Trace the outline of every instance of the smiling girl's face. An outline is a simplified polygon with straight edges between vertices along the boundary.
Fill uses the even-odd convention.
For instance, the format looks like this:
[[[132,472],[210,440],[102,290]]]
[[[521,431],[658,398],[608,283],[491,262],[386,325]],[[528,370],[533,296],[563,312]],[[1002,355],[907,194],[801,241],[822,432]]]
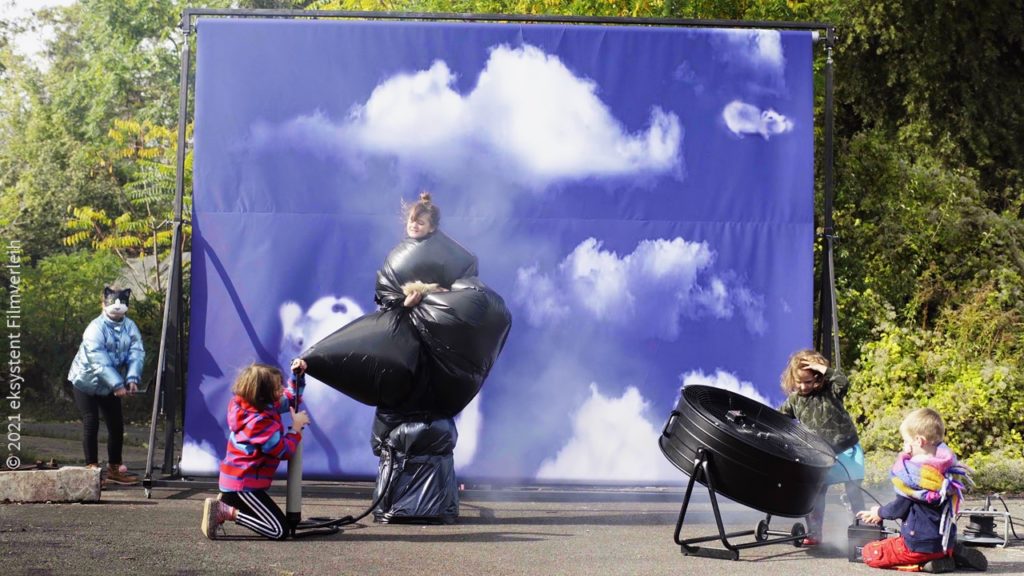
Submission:
[[[434,232],[435,228],[426,214],[415,217],[411,214],[406,223],[406,233],[409,238],[420,239]]]

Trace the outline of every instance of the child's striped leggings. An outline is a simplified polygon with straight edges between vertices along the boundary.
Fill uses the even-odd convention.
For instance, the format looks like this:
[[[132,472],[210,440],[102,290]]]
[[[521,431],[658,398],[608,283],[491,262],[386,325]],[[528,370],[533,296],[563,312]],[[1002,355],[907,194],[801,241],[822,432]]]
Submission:
[[[275,540],[282,540],[287,537],[286,518],[279,506],[274,502],[265,490],[256,490],[244,492],[221,492],[221,501],[228,505],[235,507],[238,511],[236,519],[236,523],[252,530],[267,538]]]

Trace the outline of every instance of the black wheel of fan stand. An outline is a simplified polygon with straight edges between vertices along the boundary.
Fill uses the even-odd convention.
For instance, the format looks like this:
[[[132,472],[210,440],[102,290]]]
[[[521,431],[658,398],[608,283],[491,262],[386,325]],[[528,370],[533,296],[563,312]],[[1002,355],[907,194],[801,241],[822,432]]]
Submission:
[[[791,534],[794,538],[793,545],[796,547],[802,547],[803,543],[802,540],[806,533],[805,527],[799,522],[793,525],[791,532]]]
[[[765,520],[760,520],[757,525],[754,535],[756,541],[761,542],[765,542],[768,538],[769,523]]]

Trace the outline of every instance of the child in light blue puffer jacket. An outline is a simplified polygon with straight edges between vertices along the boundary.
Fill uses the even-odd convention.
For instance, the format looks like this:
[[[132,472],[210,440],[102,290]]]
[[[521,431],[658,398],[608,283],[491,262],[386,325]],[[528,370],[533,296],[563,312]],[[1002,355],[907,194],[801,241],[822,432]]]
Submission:
[[[98,467],[98,443],[99,413],[102,413],[108,432],[108,465],[106,481],[119,484],[133,484],[139,479],[128,472],[122,461],[124,426],[122,411],[122,397],[136,394],[141,376],[145,354],[140,330],[132,320],[126,317],[131,293],[130,289],[116,290],[104,286],[102,313],[86,327],[81,344],[70,369],[68,379],[73,388],[75,400],[83,419],[83,447],[87,467]]]

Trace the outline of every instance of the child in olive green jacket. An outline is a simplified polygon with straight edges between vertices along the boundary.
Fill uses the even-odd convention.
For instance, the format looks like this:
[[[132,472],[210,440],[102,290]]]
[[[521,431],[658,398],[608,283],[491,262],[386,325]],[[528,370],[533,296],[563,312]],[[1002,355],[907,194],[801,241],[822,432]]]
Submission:
[[[849,387],[848,380],[841,371],[830,368],[828,361],[819,353],[812,350],[801,350],[790,357],[788,364],[781,376],[781,387],[789,396],[780,408],[780,412],[799,420],[802,424],[825,440],[831,446],[837,457],[837,462],[826,478],[817,498],[815,508],[807,518],[808,526],[808,535],[803,542],[805,547],[820,544],[828,488],[831,484],[844,483],[847,497],[853,511],[863,510],[863,497],[859,483],[864,478],[863,454],[855,425],[843,402]]]

